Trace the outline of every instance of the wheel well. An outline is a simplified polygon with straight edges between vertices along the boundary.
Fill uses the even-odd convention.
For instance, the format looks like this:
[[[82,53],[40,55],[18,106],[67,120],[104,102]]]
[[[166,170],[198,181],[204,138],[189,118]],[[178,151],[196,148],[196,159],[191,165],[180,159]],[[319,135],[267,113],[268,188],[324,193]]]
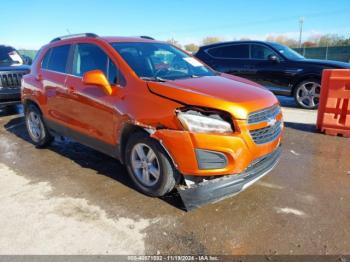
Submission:
[[[125,163],[125,152],[127,143],[129,138],[134,134],[138,132],[145,132],[143,133],[149,134],[149,133],[139,126],[131,124],[127,124],[123,129],[122,133],[120,137],[120,159],[123,162],[121,163]]]
[[[126,146],[129,138],[134,134],[140,132],[142,132],[150,136],[150,133],[146,131],[143,127],[137,125],[131,124],[127,124],[123,129],[122,133],[120,137],[120,145],[119,149],[120,151],[121,161],[124,163],[125,158],[124,160]],[[169,153],[164,146],[160,143],[163,148],[168,156],[172,161],[174,165],[175,166],[176,166],[174,161],[172,157],[171,157]]]
[[[294,94],[295,88],[302,82],[309,79],[309,80],[314,79],[319,80],[317,81],[321,81],[321,76],[315,75],[307,75],[303,77],[299,79],[297,79],[299,80],[295,82],[297,83],[294,83],[292,90],[292,94]]]
[[[27,109],[29,105],[32,105],[36,107],[40,112],[41,114],[42,112],[40,108],[37,103],[31,100],[27,99],[23,102],[24,109],[24,113],[26,111],[26,107]]]
[[[120,144],[119,148],[120,156],[119,160],[124,164],[125,162],[125,152],[127,143],[129,138],[134,134],[140,132],[142,132],[150,136],[150,133],[146,131],[143,127],[137,125],[131,124],[127,124],[123,129],[122,133],[120,137]],[[176,183],[178,184],[183,182],[183,175],[178,171],[176,163],[162,143],[160,143],[160,146],[164,149],[165,153],[169,158],[173,165],[175,170],[176,170],[177,174],[179,174],[176,178]]]

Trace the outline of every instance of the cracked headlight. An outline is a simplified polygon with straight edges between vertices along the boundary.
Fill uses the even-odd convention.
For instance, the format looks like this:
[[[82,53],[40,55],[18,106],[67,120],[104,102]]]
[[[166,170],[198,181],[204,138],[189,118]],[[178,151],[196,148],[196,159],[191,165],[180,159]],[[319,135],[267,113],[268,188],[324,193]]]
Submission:
[[[195,111],[192,110],[184,112],[178,112],[177,116],[180,121],[185,129],[192,132],[203,133],[232,133],[233,131],[230,123],[221,118],[218,114],[207,115],[203,115],[202,113]]]

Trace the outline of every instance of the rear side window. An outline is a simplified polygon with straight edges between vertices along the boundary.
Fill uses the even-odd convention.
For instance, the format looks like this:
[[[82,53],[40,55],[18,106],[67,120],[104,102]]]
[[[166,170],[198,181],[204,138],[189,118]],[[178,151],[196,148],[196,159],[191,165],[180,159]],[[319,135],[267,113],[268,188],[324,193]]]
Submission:
[[[223,58],[240,59],[248,59],[249,57],[249,45],[245,44],[236,44],[234,45],[229,45],[211,48],[206,51],[211,55],[211,56],[219,58]]]
[[[69,53],[70,45],[64,45],[56,47],[50,49],[46,54],[42,62],[42,67],[43,69],[47,69],[53,71],[64,73],[66,72],[66,67]]]
[[[76,45],[74,53],[74,58],[72,71],[73,75],[82,77],[86,72],[93,70],[100,70],[104,73],[111,84],[116,84],[118,76],[118,70],[116,66],[102,49],[96,45],[87,43],[82,43]]]

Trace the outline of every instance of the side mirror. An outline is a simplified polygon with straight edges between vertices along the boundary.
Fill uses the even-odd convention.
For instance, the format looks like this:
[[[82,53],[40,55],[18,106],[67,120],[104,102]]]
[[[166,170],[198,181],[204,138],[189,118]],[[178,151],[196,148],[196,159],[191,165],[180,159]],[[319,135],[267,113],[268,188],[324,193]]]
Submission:
[[[278,57],[275,55],[269,55],[268,58],[269,61],[271,61],[279,63],[280,61],[279,57]]]
[[[100,70],[93,70],[85,73],[83,76],[82,82],[87,85],[96,85],[102,87],[106,94],[111,95],[113,94],[113,89],[106,77],[104,73]]]

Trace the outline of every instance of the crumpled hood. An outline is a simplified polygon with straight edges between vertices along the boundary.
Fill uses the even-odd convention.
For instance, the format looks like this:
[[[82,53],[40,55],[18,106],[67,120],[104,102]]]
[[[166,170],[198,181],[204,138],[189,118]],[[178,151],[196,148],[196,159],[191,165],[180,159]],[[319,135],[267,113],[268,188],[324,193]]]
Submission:
[[[279,102],[277,99],[271,92],[255,83],[248,80],[233,76],[223,74],[221,75],[186,79],[163,82],[148,82],[148,87],[152,92],[187,105],[199,106],[222,110],[231,113],[236,119],[246,119],[249,113],[271,106]]]

